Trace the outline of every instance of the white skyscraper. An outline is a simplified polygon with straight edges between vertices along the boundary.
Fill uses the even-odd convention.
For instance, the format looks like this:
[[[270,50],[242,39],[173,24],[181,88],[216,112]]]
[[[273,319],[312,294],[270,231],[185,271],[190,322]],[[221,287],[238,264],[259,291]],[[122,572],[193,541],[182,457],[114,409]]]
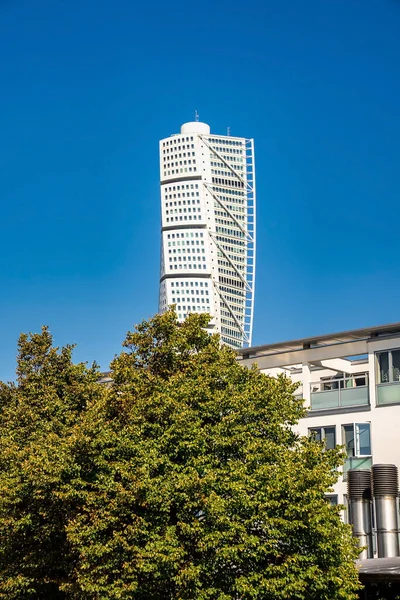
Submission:
[[[170,304],[175,304],[179,319],[183,320],[188,312],[209,312],[212,316],[211,327],[220,333],[223,342],[235,348],[251,346],[254,298],[255,268],[255,214],[256,202],[253,140],[227,135],[212,135],[207,124],[196,121],[182,125],[180,133],[160,141],[161,218],[162,222],[159,312],[165,311]]]

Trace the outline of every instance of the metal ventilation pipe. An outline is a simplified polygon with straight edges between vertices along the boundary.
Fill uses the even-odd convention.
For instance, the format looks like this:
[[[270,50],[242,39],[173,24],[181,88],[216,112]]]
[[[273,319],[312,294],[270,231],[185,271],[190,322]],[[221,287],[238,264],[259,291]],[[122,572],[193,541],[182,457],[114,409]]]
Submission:
[[[378,464],[372,466],[372,484],[375,507],[378,557],[394,557],[399,556],[398,513],[397,512],[398,478],[398,470],[396,466],[391,464]]]
[[[372,525],[372,514],[371,510],[372,506],[371,497],[371,471],[368,469],[352,469],[347,472],[348,499],[350,512],[350,521],[353,526],[353,536],[358,538],[360,547],[365,547],[359,555],[359,559],[373,558]]]

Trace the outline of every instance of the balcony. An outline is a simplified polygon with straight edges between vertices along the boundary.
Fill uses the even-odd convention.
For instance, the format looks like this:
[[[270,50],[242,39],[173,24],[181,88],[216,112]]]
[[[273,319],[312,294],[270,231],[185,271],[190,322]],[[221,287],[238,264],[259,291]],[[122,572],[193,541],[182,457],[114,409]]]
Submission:
[[[378,367],[376,393],[376,402],[378,406],[382,406],[400,403],[400,349],[394,349],[377,353],[377,359]]]
[[[351,469],[370,469],[372,466],[372,456],[362,456],[360,457],[350,457],[346,458],[343,467],[343,480],[346,481],[347,479],[347,471]]]
[[[376,385],[377,406],[385,405],[396,404],[400,403],[400,381],[394,381],[389,383],[383,383]]]
[[[329,410],[350,407],[369,406],[369,396],[368,373],[364,373],[354,376],[350,376],[338,379],[322,380],[317,382],[311,383],[311,392],[310,397],[311,407],[311,411]]]

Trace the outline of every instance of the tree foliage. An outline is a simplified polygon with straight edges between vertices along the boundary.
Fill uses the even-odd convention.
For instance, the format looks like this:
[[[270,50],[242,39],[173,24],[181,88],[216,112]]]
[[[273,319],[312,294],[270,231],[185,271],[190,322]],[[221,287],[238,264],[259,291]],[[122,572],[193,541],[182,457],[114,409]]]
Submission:
[[[137,600],[351,600],[357,597],[358,581],[354,561],[358,553],[348,526],[339,521],[338,509],[327,504],[325,495],[337,478],[337,469],[343,459],[340,450],[325,450],[316,441],[299,437],[292,428],[305,413],[301,401],[293,397],[294,387],[285,377],[272,378],[240,366],[233,352],[203,330],[209,317],[192,314],[179,326],[173,309],[137,326],[135,331],[128,333],[121,354],[111,363],[113,386],[99,385],[97,368],[72,363],[72,348],[54,349],[49,332],[20,337],[16,384],[0,385],[0,598],[132,599]]]

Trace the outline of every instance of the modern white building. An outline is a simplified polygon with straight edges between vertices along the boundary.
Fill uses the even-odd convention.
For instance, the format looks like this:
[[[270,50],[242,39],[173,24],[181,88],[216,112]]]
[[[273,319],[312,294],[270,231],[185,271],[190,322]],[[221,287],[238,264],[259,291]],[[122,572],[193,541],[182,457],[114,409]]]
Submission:
[[[342,475],[331,496],[331,502],[347,505],[347,470],[354,468],[369,468],[373,464],[390,463],[400,468],[400,323],[388,325],[250,348],[239,351],[238,360],[243,364],[249,366],[256,362],[262,372],[274,376],[283,372],[299,385],[297,392],[304,400],[308,413],[298,424],[298,431],[303,435],[315,435],[317,439],[324,440],[328,449],[340,444],[345,447],[347,455]]]
[[[210,328],[220,333],[223,342],[236,349],[251,346],[253,316],[255,269],[255,206],[256,202],[253,140],[227,135],[211,135],[209,125],[196,121],[183,124],[179,133],[160,141],[161,225],[161,253],[159,311],[163,312],[172,304],[176,305],[179,320],[183,320],[188,313],[210,313],[212,317]]]

